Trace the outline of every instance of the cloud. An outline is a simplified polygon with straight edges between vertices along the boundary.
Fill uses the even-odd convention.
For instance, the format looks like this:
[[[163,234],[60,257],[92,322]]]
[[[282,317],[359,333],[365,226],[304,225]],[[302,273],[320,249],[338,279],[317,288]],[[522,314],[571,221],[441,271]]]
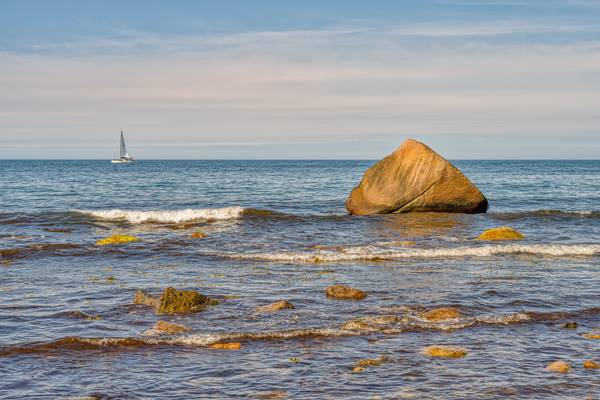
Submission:
[[[0,142],[23,150],[23,140],[31,147],[80,143],[81,148],[93,143],[103,152],[114,146],[113,133],[125,128],[148,156],[157,153],[167,137],[182,147],[233,146],[326,143],[378,141],[395,143],[401,135],[455,136],[459,135],[520,137],[551,135],[587,135],[600,131],[600,42],[577,34],[595,32],[595,24],[562,24],[537,19],[470,24],[417,24],[385,27],[353,26],[318,30],[179,36],[119,32],[120,39],[94,39],[65,43],[39,43],[0,53]],[[524,40],[506,35],[553,33],[565,40]]]

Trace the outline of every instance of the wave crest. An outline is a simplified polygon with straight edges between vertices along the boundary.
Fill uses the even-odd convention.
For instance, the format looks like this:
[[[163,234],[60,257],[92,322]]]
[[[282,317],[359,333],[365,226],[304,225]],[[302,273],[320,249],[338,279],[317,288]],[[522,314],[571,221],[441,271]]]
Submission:
[[[216,253],[215,256],[236,259],[251,260],[316,263],[325,262],[379,261],[390,261],[411,258],[486,257],[501,255],[510,255],[523,254],[552,257],[573,256],[592,256],[600,254],[600,244],[581,245],[573,244],[508,244],[506,245],[491,245],[448,248],[430,248],[420,249],[416,248],[386,249],[372,245],[367,246],[345,247],[341,246],[333,250],[320,250],[299,252],[247,253]]]
[[[155,210],[141,211],[116,209],[108,210],[78,210],[75,212],[85,215],[91,216],[97,219],[108,221],[125,221],[132,224],[138,224],[154,222],[161,223],[180,223],[193,221],[212,220],[223,220],[239,218],[244,212],[244,208],[237,206],[231,207],[193,209],[175,210]]]

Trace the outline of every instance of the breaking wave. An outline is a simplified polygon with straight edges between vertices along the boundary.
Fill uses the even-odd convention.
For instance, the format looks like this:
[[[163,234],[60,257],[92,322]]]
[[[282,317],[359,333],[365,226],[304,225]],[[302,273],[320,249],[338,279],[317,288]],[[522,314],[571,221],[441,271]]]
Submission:
[[[462,316],[458,318],[437,322],[423,320],[414,310],[410,310],[404,317],[393,315],[378,321],[378,316],[359,318],[347,321],[338,327],[314,327],[301,329],[279,330],[259,332],[203,333],[194,333],[177,335],[152,337],[84,337],[70,336],[47,342],[30,343],[0,347],[0,357],[27,354],[38,355],[59,353],[73,351],[87,351],[100,350],[104,353],[126,351],[152,346],[210,347],[214,343],[293,340],[308,338],[329,338],[359,336],[367,336],[375,334],[399,334],[408,332],[431,331],[451,331],[476,327],[484,325],[501,326],[526,323],[534,323],[560,320],[588,314],[596,314],[600,312],[600,307],[578,311],[557,313],[551,312],[544,313],[522,312],[500,315]],[[361,324],[348,325],[354,321],[359,321]]]
[[[384,249],[375,245],[348,247],[340,246],[334,249],[307,251],[290,251],[266,253],[244,253],[222,252],[213,254],[225,258],[249,260],[317,263],[322,262],[387,261],[411,258],[484,257],[521,254],[552,257],[573,256],[592,256],[600,254],[600,244],[579,245],[575,244],[508,244],[504,245],[491,245],[445,248],[418,248]]]
[[[233,207],[192,209],[176,210],[157,210],[141,211],[114,209],[110,210],[77,210],[75,212],[102,220],[107,221],[124,221],[133,224],[138,224],[154,222],[161,223],[178,223],[207,220],[225,220],[238,218],[243,215],[245,209],[241,207],[235,206]]]

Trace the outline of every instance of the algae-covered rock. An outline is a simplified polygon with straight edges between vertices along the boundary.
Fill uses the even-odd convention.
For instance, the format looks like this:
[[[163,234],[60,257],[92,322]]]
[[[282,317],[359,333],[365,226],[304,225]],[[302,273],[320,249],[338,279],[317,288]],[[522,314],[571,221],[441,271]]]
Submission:
[[[127,235],[115,235],[99,240],[95,243],[98,246],[111,245],[115,244],[119,244],[138,241],[140,240],[136,237]]]
[[[475,185],[459,170],[429,147],[415,140],[408,139],[397,150],[371,167],[365,172],[359,185],[352,190],[346,202],[346,208],[351,214],[358,215],[415,212],[454,212],[471,213],[486,212],[488,205],[487,200]]]
[[[567,322],[562,325],[562,328],[567,329],[577,329],[578,327],[578,323],[574,321],[570,322]]]
[[[354,365],[353,371],[357,368],[362,368],[363,370],[367,367],[378,366],[383,363],[391,361],[389,360],[391,359],[387,356],[382,354],[378,358],[370,359],[362,359],[357,361]]]
[[[204,309],[213,302],[208,297],[201,294],[196,291],[190,290],[179,290],[169,287],[164,290],[160,298],[156,312],[160,314],[164,314],[183,313],[200,311]]]
[[[262,306],[256,308],[256,312],[259,313],[273,313],[279,311],[283,309],[293,309],[295,308],[293,304],[287,301],[283,300],[279,301]]]
[[[428,346],[423,349],[423,353],[427,355],[432,357],[451,358],[460,358],[465,356],[469,353],[467,350],[461,347],[456,346],[438,345],[431,345],[433,346]]]
[[[225,350],[239,350],[241,347],[241,343],[237,342],[229,342],[225,343],[215,343],[210,346],[210,347],[214,349]]]
[[[513,240],[521,240],[526,237],[516,230],[510,227],[506,226],[502,226],[484,231],[477,239],[479,240],[490,241]]]
[[[587,369],[598,369],[600,368],[600,364],[592,360],[587,360],[583,362],[583,367]]]
[[[169,314],[195,312],[204,310],[207,306],[218,304],[218,301],[209,298],[193,290],[178,290],[169,286],[163,292],[159,299],[149,295],[145,292],[141,290],[137,290],[134,299],[134,304],[141,304],[153,307],[158,314]]]
[[[351,299],[358,300],[363,299],[367,297],[366,293],[358,289],[353,288],[348,286],[340,285],[333,285],[326,288],[325,292],[327,297],[337,299]]]
[[[564,373],[568,373],[571,369],[570,365],[566,362],[561,360],[557,360],[547,365],[546,370],[550,372]]]
[[[458,309],[449,307],[444,307],[442,308],[438,308],[430,310],[421,314],[422,318],[432,322],[439,322],[451,319],[455,319],[460,317],[462,315]]]

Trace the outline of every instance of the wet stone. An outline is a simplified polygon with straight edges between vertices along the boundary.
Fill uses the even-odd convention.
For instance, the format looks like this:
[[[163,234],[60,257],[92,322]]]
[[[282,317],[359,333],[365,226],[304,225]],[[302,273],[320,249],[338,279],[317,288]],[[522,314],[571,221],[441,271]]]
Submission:
[[[358,289],[353,288],[348,286],[340,285],[334,285],[326,288],[325,292],[327,297],[337,299],[350,299],[359,300],[363,299],[367,297],[366,293]]]
[[[557,360],[547,365],[546,370],[550,372],[563,373],[568,373],[571,369],[570,365],[566,362],[561,360]]]

